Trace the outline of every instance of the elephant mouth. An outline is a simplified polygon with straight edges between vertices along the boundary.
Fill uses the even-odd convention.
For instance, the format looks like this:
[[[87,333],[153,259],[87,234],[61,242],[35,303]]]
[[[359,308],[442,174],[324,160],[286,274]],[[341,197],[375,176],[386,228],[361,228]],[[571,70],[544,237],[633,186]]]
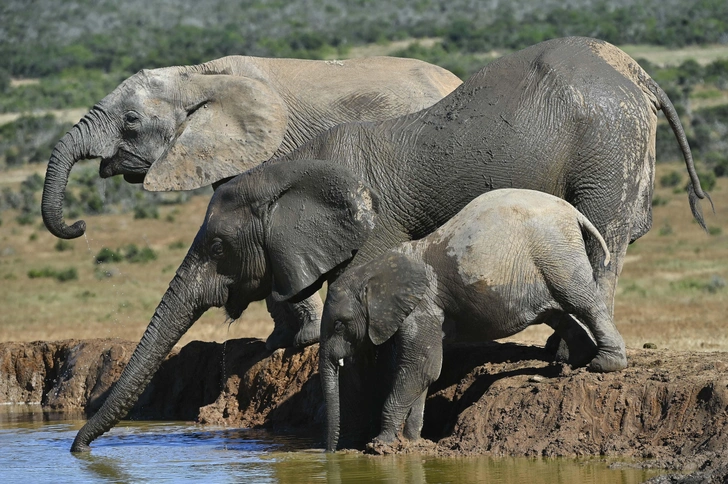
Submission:
[[[117,175],[124,175],[125,182],[134,183],[142,183],[151,165],[151,164],[139,156],[124,149],[120,148],[114,156],[102,159],[99,170],[99,174],[101,178],[108,178]]]
[[[234,300],[237,298],[230,298],[226,303],[224,307],[228,317],[234,320],[238,319],[247,308],[249,304],[245,302]]]

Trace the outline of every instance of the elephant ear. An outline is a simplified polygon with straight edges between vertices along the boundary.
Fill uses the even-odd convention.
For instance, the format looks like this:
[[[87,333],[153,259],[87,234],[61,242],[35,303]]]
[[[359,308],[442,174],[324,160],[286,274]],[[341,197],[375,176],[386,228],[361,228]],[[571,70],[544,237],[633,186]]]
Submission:
[[[271,158],[281,145],[287,128],[288,110],[282,98],[265,82],[247,77],[219,74],[192,74],[185,77],[190,84],[185,87],[191,92],[199,93],[199,97],[189,101],[187,118],[178,128],[176,137],[165,153],[152,164],[144,179],[144,188],[151,191],[189,190],[209,185],[219,180],[237,175]]]
[[[371,340],[375,345],[379,345],[390,339],[425,295],[428,284],[425,264],[401,253],[390,253],[385,257],[368,263],[365,270],[372,275],[364,289],[369,324],[368,333]]]
[[[294,162],[268,162],[264,167],[268,175],[287,182],[282,183],[283,189],[267,207],[264,223],[266,234],[265,244],[273,277],[272,294],[276,301],[288,300],[310,287],[339,265],[349,260],[364,243],[374,227],[378,207],[377,196],[361,178],[339,164],[314,160],[299,160]]]

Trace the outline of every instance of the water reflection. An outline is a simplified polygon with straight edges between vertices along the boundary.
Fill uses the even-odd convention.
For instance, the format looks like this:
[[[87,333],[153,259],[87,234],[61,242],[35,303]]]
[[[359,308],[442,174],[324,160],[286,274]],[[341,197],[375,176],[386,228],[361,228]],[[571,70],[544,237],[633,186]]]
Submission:
[[[654,475],[654,471],[627,469],[612,470],[599,460],[549,459],[437,458],[410,455],[373,457],[354,453],[325,454],[320,450],[321,444],[305,436],[273,436],[263,431],[209,428],[183,422],[123,422],[95,442],[91,454],[70,454],[69,447],[83,420],[52,420],[42,411],[15,415],[1,409],[0,417],[0,482],[58,482],[62,481],[130,483],[135,482],[177,482],[332,483],[465,483],[474,482],[539,484],[544,483],[639,483]]]
[[[425,484],[442,483],[503,483],[552,484],[556,483],[627,484],[640,483],[658,473],[635,469],[609,470],[606,462],[599,460],[500,458],[479,457],[459,458],[437,458],[412,455],[398,456],[364,456],[357,454],[324,454],[318,457],[292,455],[276,456],[275,482],[324,482],[328,484],[348,484],[372,482]]]

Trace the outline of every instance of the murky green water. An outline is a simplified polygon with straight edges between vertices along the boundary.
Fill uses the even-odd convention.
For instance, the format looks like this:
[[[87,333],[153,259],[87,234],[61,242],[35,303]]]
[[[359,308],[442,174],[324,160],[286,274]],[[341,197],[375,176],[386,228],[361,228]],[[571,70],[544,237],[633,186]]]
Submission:
[[[376,482],[399,483],[520,483],[528,484],[579,483],[629,484],[642,482],[656,473],[632,468],[612,470],[601,460],[457,458],[445,459],[416,456],[372,457],[355,454],[326,454],[315,448],[316,442],[300,436],[275,436],[259,431],[204,427],[184,422],[124,422],[93,443],[92,453],[82,455],[71,454],[68,449],[83,421],[51,418],[41,412],[23,414],[0,409],[0,483],[87,482],[183,482],[214,483],[242,482],[251,483],[359,483]]]

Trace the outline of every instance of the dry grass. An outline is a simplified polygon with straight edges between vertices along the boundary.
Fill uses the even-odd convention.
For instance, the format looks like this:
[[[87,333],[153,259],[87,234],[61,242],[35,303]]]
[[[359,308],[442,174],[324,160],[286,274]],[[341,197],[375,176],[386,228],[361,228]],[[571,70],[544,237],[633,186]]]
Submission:
[[[728,58],[728,46],[723,45],[692,46],[679,49],[670,49],[665,47],[648,45],[623,45],[619,47],[631,56],[636,59],[644,58],[659,66],[667,66],[678,65],[689,59],[693,59],[702,65],[706,65],[718,59],[723,59]]]
[[[1,213],[0,241],[0,341],[56,340],[70,338],[113,337],[134,340],[139,339],[203,218],[208,199],[201,196],[180,207],[162,207],[159,220],[134,220],[131,214],[87,217],[88,236],[70,242],[73,249],[61,252],[54,249],[57,241],[39,222],[32,226],[18,226],[11,212]],[[654,195],[666,203],[654,208],[654,227],[648,234],[630,247],[618,291],[615,320],[629,347],[641,347],[646,341],[674,349],[728,350],[728,334],[724,320],[728,303],[728,287],[717,287],[719,281],[728,281],[728,180],[721,178],[712,193],[717,214],[712,216],[705,202],[706,218],[715,235],[706,235],[692,220],[685,192],[657,187]],[[213,341],[244,337],[266,337],[273,327],[263,303],[254,303],[241,318],[228,327],[222,310],[214,309],[207,312],[182,339],[182,344],[195,339]],[[153,247],[159,259],[144,264],[120,263],[110,266],[119,272],[114,277],[97,279],[94,257],[102,247],[117,248],[130,243]],[[29,279],[27,271],[47,266],[57,269],[76,267],[79,279],[62,283],[48,278]],[[514,339],[542,344],[551,332],[547,327],[531,328]],[[658,165],[658,177],[675,169],[686,178],[683,164]],[[171,248],[172,243],[184,242],[184,248]],[[175,222],[165,220],[167,215],[174,215]],[[715,291],[710,291],[711,280]]]
[[[135,220],[132,214],[86,217],[88,227],[87,236],[71,241],[71,249],[61,252],[54,248],[58,241],[38,222],[32,226],[20,226],[14,221],[13,212],[2,212],[3,223],[0,227],[0,292],[0,341],[54,340],[72,338],[112,337],[138,341],[201,223],[208,199],[200,195],[181,207],[162,207],[159,220]],[[207,312],[182,339],[181,344],[194,340],[222,341],[232,338],[257,336],[265,338],[273,327],[263,303],[254,303],[241,319],[228,327],[222,310],[214,309]],[[103,246],[114,249],[133,243],[140,247],[149,246],[158,254],[158,260],[136,264],[124,262],[102,266],[117,274],[112,277],[99,279],[96,274],[101,265],[95,263],[94,257]],[[28,278],[28,271],[46,267],[62,270],[75,266],[79,279],[62,283],[50,278]],[[173,243],[184,242],[184,248],[169,248]],[[165,221],[167,215],[174,215],[175,222]]]

